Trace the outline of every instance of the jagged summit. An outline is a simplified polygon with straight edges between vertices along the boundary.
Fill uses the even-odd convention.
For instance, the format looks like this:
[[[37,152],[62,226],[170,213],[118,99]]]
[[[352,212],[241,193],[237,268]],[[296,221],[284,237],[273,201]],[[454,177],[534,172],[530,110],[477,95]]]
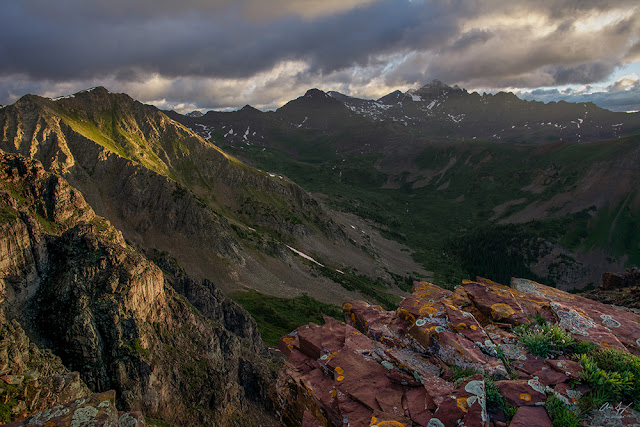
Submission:
[[[321,90],[316,88],[312,88],[307,91],[304,96],[306,98],[329,98],[328,94]]]
[[[244,105],[239,111],[247,113],[260,113],[260,110],[259,110],[252,106],[248,104]]]
[[[201,111],[197,110],[195,110],[189,113],[185,114],[188,117],[194,117],[196,118],[201,117],[204,115]]]
[[[392,104],[397,102],[403,98],[404,94],[404,93],[399,90],[396,90],[378,99],[377,102],[384,104]]]
[[[334,99],[343,100],[354,98],[350,96],[337,91],[329,91],[325,93]]]
[[[467,93],[467,91],[458,87],[457,85],[453,86],[453,87],[446,84],[439,80],[433,80],[432,82],[427,84],[416,90],[411,90],[406,93],[412,94],[419,95],[426,98],[431,99],[446,95],[452,93]]]

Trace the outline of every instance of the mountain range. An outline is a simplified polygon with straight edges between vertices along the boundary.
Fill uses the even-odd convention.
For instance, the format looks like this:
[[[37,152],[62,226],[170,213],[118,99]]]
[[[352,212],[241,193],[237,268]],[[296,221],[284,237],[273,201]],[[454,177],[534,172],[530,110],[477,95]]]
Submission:
[[[150,106],[99,87],[54,99],[30,95],[0,109],[1,230],[0,331],[6,352],[0,351],[0,369],[4,376],[32,372],[52,387],[27,405],[21,394],[33,396],[40,384],[24,380],[8,392],[16,409],[5,421],[63,401],[39,399],[66,377],[66,400],[114,388],[117,409],[143,412],[146,416],[179,425],[277,423],[272,385],[283,357],[268,347],[301,324],[323,321],[323,313],[342,318],[341,302],[355,299],[393,311],[418,280],[431,280],[448,289],[477,274],[509,284],[511,276],[528,277],[561,289],[579,291],[596,286],[604,271],[617,271],[640,263],[640,114],[613,113],[588,104],[526,102],[510,94],[480,95],[436,81],[419,89],[393,93],[374,101],[313,89],[273,112],[262,112],[248,105],[238,111],[180,114]]]
[[[261,112],[248,106],[232,113],[209,112],[198,118],[166,113],[249,164],[283,173],[309,191],[328,195],[331,206],[361,215],[415,251],[413,257],[442,281],[453,283],[476,274],[507,280],[516,270],[565,289],[596,285],[602,272],[639,264],[640,254],[637,245],[639,162],[638,136],[640,113],[613,113],[590,104],[544,103],[520,100],[512,94],[479,95],[435,81],[419,89],[392,93],[374,101],[313,89],[274,112]],[[471,249],[485,246],[495,249],[486,254]]]

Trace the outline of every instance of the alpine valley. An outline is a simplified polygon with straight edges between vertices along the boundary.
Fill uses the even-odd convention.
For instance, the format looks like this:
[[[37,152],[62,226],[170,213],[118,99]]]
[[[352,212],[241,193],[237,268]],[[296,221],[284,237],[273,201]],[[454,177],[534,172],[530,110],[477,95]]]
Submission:
[[[99,87],[55,99],[27,95],[0,110],[0,374],[3,378],[0,422],[38,426],[36,418],[70,422],[83,414],[116,425],[343,425],[352,416],[352,425],[420,425],[507,425],[525,392],[535,413],[548,393],[569,406],[575,394],[557,390],[560,384],[590,384],[583,373],[600,360],[589,344],[640,355],[638,315],[572,294],[599,287],[603,273],[640,266],[640,113],[614,113],[589,104],[527,102],[507,93],[481,95],[435,81],[419,89],[392,93],[374,101],[314,89],[270,113],[247,106],[237,111],[181,114],[161,110]],[[543,354],[530,349],[522,339],[552,325],[566,333],[566,343]],[[353,388],[365,376],[379,399]],[[521,392],[513,388],[537,377],[543,384]],[[550,355],[567,359],[569,367],[545,364]],[[491,401],[483,375],[491,381],[499,400]],[[640,283],[632,269],[619,283]],[[408,397],[427,401],[424,409],[407,402]],[[618,403],[634,394],[625,390],[615,394]],[[572,354],[588,359],[579,367]],[[371,381],[372,371],[386,380]],[[624,301],[607,294],[607,302]]]

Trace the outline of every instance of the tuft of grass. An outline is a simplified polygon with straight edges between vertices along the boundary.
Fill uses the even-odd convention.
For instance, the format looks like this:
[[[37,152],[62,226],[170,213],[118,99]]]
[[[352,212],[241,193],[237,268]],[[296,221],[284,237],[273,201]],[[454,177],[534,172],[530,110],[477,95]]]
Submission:
[[[144,357],[148,356],[150,354],[150,350],[148,349],[143,348],[140,342],[139,338],[135,338],[132,342],[132,344],[133,348],[136,353],[137,354]]]
[[[463,381],[472,376],[477,374],[478,372],[471,368],[466,368],[460,367],[456,365],[451,366],[452,372],[452,377],[451,381],[457,386]]]
[[[559,398],[554,395],[547,397],[545,405],[551,419],[553,427],[579,427],[581,424],[578,415],[568,408]]]
[[[516,328],[515,331],[519,338],[521,343],[533,354],[546,358],[559,355],[568,352],[575,341],[567,331],[558,325],[545,323],[544,325],[535,324],[533,325],[522,325]]]

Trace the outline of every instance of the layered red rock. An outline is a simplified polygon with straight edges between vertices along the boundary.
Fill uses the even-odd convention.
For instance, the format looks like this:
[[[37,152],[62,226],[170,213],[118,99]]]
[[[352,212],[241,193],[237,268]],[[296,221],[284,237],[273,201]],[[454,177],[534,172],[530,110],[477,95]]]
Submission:
[[[396,311],[387,311],[362,301],[351,301],[343,305],[346,324],[330,319],[322,326],[311,324],[300,328],[281,340],[280,347],[288,358],[288,363],[281,372],[276,390],[280,398],[279,410],[285,422],[292,425],[319,422],[330,426],[365,425],[423,426],[428,425],[490,425],[487,409],[484,376],[493,377],[501,394],[509,405],[519,408],[513,421],[517,425],[550,425],[550,420],[543,406],[548,395],[555,395],[566,404],[573,405],[586,389],[578,383],[582,370],[579,363],[563,357],[548,359],[530,354],[519,342],[514,330],[517,326],[530,323],[531,316],[540,316],[565,328],[577,340],[591,341],[603,346],[638,352],[640,340],[640,316],[598,303],[524,279],[514,279],[510,288],[481,277],[449,291],[426,282],[416,282],[411,296],[403,300]],[[478,374],[462,381],[452,382],[454,367],[474,369]]]

